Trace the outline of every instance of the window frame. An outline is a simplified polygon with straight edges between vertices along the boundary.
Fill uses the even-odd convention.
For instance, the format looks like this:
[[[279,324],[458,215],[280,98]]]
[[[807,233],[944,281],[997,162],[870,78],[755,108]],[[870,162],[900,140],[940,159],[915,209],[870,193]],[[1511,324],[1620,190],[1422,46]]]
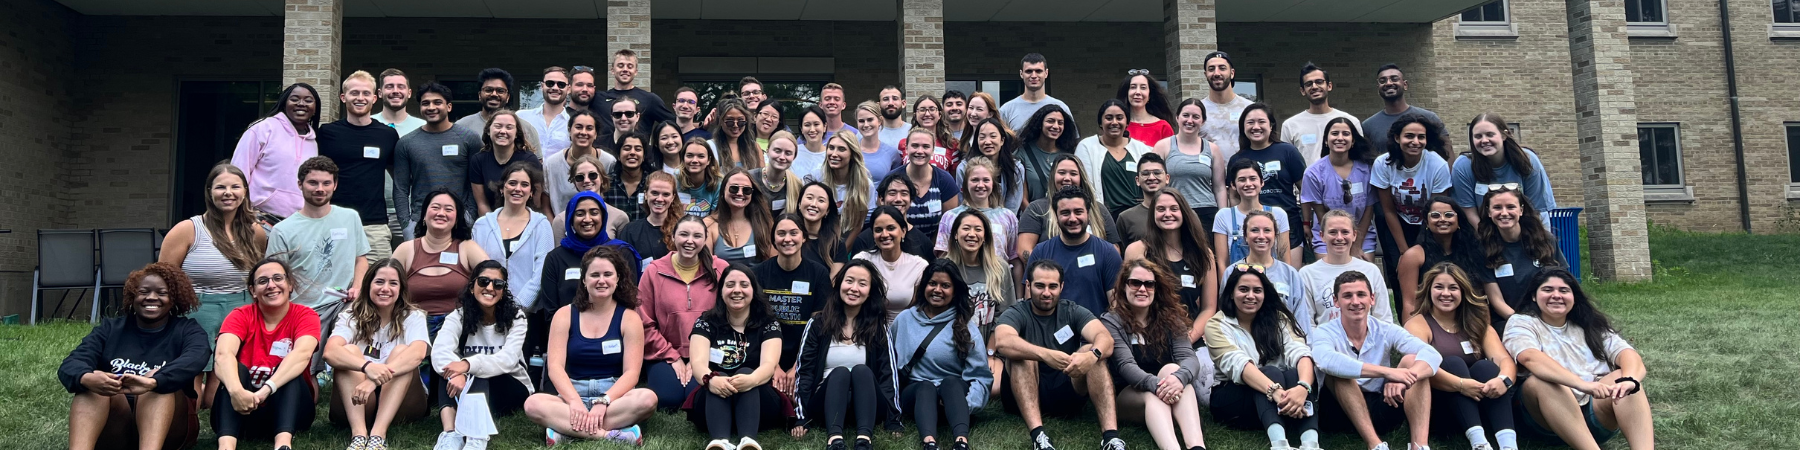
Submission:
[[[1800,1],[1792,0],[1786,0],[1790,5],[1788,13],[1788,22],[1783,22],[1775,9],[1774,2],[1771,2],[1771,22],[1769,26],[1769,36],[1771,40],[1791,40],[1800,39]]]
[[[1641,6],[1653,2],[1661,12],[1661,21],[1631,21],[1629,15],[1629,8],[1627,12],[1627,38],[1673,38],[1677,36],[1675,26],[1670,19],[1669,0],[1625,0],[1629,2],[1633,2]]]
[[[1675,166],[1676,183],[1670,184],[1643,184],[1646,202],[1690,202],[1694,200],[1685,172],[1685,155],[1682,143],[1681,122],[1638,122],[1637,129],[1640,133],[1646,129],[1667,129],[1671,131],[1671,138],[1674,143],[1675,157],[1672,162]],[[1643,140],[1638,138],[1640,165],[1640,182],[1642,178],[1642,167],[1650,162],[1643,159]],[[1664,161],[1656,161],[1659,169]]]
[[[1789,121],[1783,123],[1784,138],[1790,167],[1790,180],[1786,186],[1786,198],[1790,200],[1800,200],[1800,158],[1796,158],[1796,154],[1800,152],[1800,121]]]
[[[1518,35],[1517,25],[1512,19],[1512,13],[1509,0],[1495,0],[1471,8],[1458,15],[1457,20],[1453,26],[1455,38],[1465,40],[1476,39],[1516,39]],[[1500,8],[1501,20],[1468,21],[1464,17],[1467,13],[1480,10],[1496,3]]]

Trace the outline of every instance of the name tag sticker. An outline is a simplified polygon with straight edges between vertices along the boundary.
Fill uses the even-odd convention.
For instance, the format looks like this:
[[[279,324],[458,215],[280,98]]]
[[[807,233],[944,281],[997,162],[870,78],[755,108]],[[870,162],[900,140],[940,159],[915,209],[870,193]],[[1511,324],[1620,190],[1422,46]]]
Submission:
[[[269,355],[280,358],[285,357],[291,352],[291,341],[284,339],[271,344]]]
[[[459,257],[458,253],[450,252],[442,252],[439,257],[439,264],[457,264],[459,261]]]
[[[615,339],[615,340],[602,341],[602,348],[603,354],[619,354],[622,350],[622,344],[620,340]]]
[[[1129,161],[1124,163],[1125,171],[1130,172],[1137,172],[1137,161]]]
[[[645,202],[645,193],[641,192],[637,194],[636,199],[637,203],[642,204],[646,203]]]
[[[347,229],[343,228],[334,228],[330,230],[330,239],[335,241],[338,240],[343,240],[348,237],[348,233]]]
[[[453,144],[449,145],[445,145],[441,147],[442,156],[458,156],[460,152],[459,151],[459,145]]]
[[[742,249],[744,254],[753,257],[757,255],[756,250],[755,244],[747,244]]]
[[[1460,342],[1461,346],[1463,350],[1464,354],[1474,354],[1475,350],[1471,342],[1465,340]]]
[[[725,355],[723,350],[716,348],[711,348],[709,354],[709,359],[711,363],[718,364],[723,363]]]
[[[1211,166],[1212,160],[1210,154],[1206,153],[1202,153],[1198,158],[1201,163],[1207,165]]]
[[[678,198],[683,204],[688,204],[692,203],[692,195],[687,193],[679,193]]]
[[[942,201],[937,199],[933,199],[925,202],[925,207],[931,212],[935,213],[941,211],[942,207]]]
[[[1318,135],[1315,133],[1310,133],[1308,134],[1303,134],[1300,138],[1301,143],[1307,145],[1312,145],[1318,143]]]
[[[654,258],[644,258],[641,262],[640,271],[648,267],[653,262]]]
[[[564,280],[578,280],[581,276],[579,268],[566,268],[564,274]]]
[[[1277,293],[1284,297],[1289,296],[1289,285],[1284,282],[1275,282]]]
[[[1133,334],[1129,341],[1129,345],[1144,345],[1144,340],[1141,334]]]
[[[1350,186],[1350,195],[1362,195],[1365,191],[1365,185],[1361,183],[1351,183]]]
[[[794,281],[789,291],[795,294],[806,295],[810,295],[810,282],[804,281]]]
[[[523,241],[513,241],[509,243],[509,252],[517,252],[520,245]]]
[[[1181,283],[1184,288],[1196,288],[1195,279],[1194,275],[1184,275],[1186,274],[1180,276],[1181,280]]]
[[[1070,326],[1066,325],[1054,333],[1054,336],[1059,344],[1065,344],[1075,335]]]
[[[1094,265],[1096,260],[1095,256],[1092,254],[1086,254],[1078,257],[1077,262],[1078,267],[1088,267]]]
[[[379,147],[369,146],[363,147],[363,157],[370,159],[375,159],[379,158],[381,152]]]
[[[943,147],[934,147],[934,155],[940,157],[947,157],[947,149]]]
[[[1264,172],[1269,173],[1279,172],[1282,166],[1281,161],[1269,161],[1263,164]]]
[[[1514,274],[1514,269],[1512,264],[1505,264],[1495,269],[1494,273],[1496,277],[1512,277]]]

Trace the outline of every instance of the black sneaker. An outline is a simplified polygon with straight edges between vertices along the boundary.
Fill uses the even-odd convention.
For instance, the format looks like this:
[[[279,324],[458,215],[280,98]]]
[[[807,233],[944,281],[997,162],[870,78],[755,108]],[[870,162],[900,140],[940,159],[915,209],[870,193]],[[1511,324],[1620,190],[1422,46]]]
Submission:
[[[933,441],[922,441],[921,446],[921,450],[939,450],[939,446],[937,442]]]
[[[1047,433],[1040,433],[1032,441],[1032,450],[1056,450]]]
[[[847,450],[845,440],[840,438],[836,440],[829,443],[826,448],[828,450]]]
[[[964,441],[958,441],[953,443],[952,450],[970,450],[969,444]]]
[[[873,446],[871,440],[867,438],[859,437],[855,439],[854,450],[873,450]]]

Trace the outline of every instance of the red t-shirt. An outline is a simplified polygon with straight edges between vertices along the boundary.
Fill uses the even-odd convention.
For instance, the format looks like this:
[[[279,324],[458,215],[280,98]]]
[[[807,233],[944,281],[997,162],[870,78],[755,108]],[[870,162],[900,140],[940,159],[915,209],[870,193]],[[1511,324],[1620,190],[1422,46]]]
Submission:
[[[1144,124],[1133,122],[1127,124],[1127,131],[1130,137],[1148,146],[1154,146],[1164,139],[1175,135],[1175,133],[1169,123],[1161,120],[1150,123]]]
[[[242,342],[237,356],[239,363],[249,368],[251,386],[259,387],[271,377],[284,358],[294,346],[298,337],[309,336],[319,339],[321,334],[319,317],[313,309],[297,304],[290,304],[290,310],[272,332],[264,328],[258,305],[253,303],[233,309],[224,320],[220,330],[220,334],[229,334],[239,337]],[[311,355],[307,355],[309,367]]]

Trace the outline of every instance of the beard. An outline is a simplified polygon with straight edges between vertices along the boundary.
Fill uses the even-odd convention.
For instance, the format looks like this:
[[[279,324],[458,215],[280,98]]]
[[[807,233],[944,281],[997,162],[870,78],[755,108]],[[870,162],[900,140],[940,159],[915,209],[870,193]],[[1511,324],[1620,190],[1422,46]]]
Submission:
[[[900,118],[901,112],[897,109],[888,109],[884,108],[882,111],[882,116],[887,120],[894,120]]]

